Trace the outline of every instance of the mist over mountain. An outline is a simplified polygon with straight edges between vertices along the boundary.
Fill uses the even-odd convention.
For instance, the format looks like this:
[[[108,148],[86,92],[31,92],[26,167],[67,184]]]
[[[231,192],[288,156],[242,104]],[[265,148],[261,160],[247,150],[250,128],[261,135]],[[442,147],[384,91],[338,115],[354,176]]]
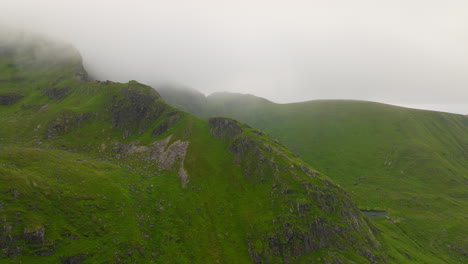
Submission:
[[[380,233],[346,193],[328,178],[308,165],[278,141],[265,133],[229,118],[203,119],[179,110],[165,103],[156,90],[136,81],[121,83],[110,81],[102,82],[88,78],[76,50],[35,35],[18,34],[12,41],[0,43],[0,192],[0,263],[47,263],[294,263],[358,261],[362,263],[375,263],[387,260],[386,245],[380,244]]]
[[[467,114],[468,88],[468,68],[467,1],[449,0],[373,1],[369,0],[347,1],[268,1],[264,0],[218,1],[209,0],[195,1],[178,0],[169,2],[140,0],[132,1],[57,1],[7,0],[2,2],[1,24],[41,32],[74,44],[82,53],[87,69],[94,78],[125,82],[134,78],[144,83],[173,82],[192,87],[206,94],[223,91],[253,94],[280,103],[304,101],[318,99],[352,99],[372,101]]]
[[[55,263],[74,264],[99,263],[216,263],[295,264],[308,263],[429,264],[468,263],[467,217],[468,193],[468,3],[460,0],[356,1],[177,0],[173,1],[127,0],[110,1],[8,0],[2,2],[0,25],[0,263]]]

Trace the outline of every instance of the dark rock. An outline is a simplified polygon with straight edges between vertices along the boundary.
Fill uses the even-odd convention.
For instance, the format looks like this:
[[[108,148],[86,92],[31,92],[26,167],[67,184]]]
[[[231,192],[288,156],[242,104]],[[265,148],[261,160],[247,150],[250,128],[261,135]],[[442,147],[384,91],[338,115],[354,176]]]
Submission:
[[[2,245],[3,257],[6,258],[15,258],[19,256],[23,253],[23,246],[13,246],[4,248]],[[13,244],[17,241],[13,240],[12,239],[11,244]]]
[[[158,127],[153,130],[152,135],[153,137],[157,137],[159,136],[168,130],[169,126],[169,124],[167,120],[164,120]]]
[[[465,257],[468,257],[468,250],[466,248],[460,247],[455,246],[450,244],[446,244],[446,247]],[[411,259],[411,257],[408,258]]]
[[[121,89],[122,96],[117,97],[117,96],[112,99],[112,104],[110,108],[113,126],[122,130],[124,138],[127,138],[136,133],[140,135],[152,124],[153,124],[162,113],[166,107],[164,103],[158,100],[160,97],[156,91],[150,87],[142,85],[133,81],[130,82],[128,87]]]
[[[49,123],[46,132],[46,139],[54,139],[57,137],[68,133],[72,130],[81,126],[81,124],[93,115],[90,113],[80,113],[82,114],[71,112],[64,112]]]
[[[307,174],[315,177],[319,175],[319,172],[316,171],[311,169],[308,167],[301,164],[297,165],[300,167],[303,172]]]
[[[154,137],[157,137],[163,134],[164,133],[178,121],[181,117],[180,113],[176,112],[171,112],[165,116],[165,118],[158,127],[156,127],[152,133],[153,138]]]
[[[33,247],[32,246],[32,250],[34,250],[34,256],[50,256],[54,254],[54,250],[53,245],[44,245],[40,247],[35,248]]]
[[[24,96],[24,95],[17,93],[7,93],[5,94],[0,94],[0,105],[12,105],[16,103],[21,100]]]
[[[13,235],[11,233],[13,226],[11,225],[5,225],[3,228],[2,232],[0,234],[0,249],[1,249],[3,253],[3,257],[17,256],[17,255],[21,254],[21,250],[20,250],[14,246],[19,239],[20,239],[19,236]]]
[[[238,138],[231,144],[230,151],[240,156],[252,151],[255,152],[261,152],[261,151],[256,142],[253,140],[247,137],[242,137]]]
[[[281,193],[284,194],[293,194],[294,192],[294,190],[288,189],[284,190],[283,189]]]
[[[306,254],[311,253],[317,250],[325,248],[336,248],[342,250],[347,250],[340,241],[344,239],[351,242],[357,241],[353,232],[355,231],[339,225],[322,217],[316,217],[314,218],[304,219],[304,223],[288,223],[286,219],[278,219],[278,222],[284,223],[274,231],[272,235],[264,238],[265,242],[268,247],[261,250],[256,250],[250,247],[249,252],[253,260],[257,263],[268,263],[271,256],[283,258],[283,263],[294,263],[294,259]],[[359,249],[359,253],[366,258],[372,263],[376,263],[377,258],[371,251],[364,247]],[[308,227],[306,230],[299,228],[299,225],[304,227],[304,224]]]
[[[75,240],[79,239],[79,236],[71,233],[67,233],[62,236],[69,238],[73,240]]]
[[[381,247],[375,236],[378,232],[362,215],[359,210],[352,202],[351,198],[339,187],[327,179],[319,179],[322,184],[316,185],[311,182],[304,181],[301,186],[290,186],[282,184],[281,175],[288,172],[292,177],[299,178],[301,173],[308,179],[317,179],[318,172],[301,163],[290,160],[280,147],[276,147],[268,142],[259,141],[247,136],[237,136],[231,144],[230,150],[234,155],[237,163],[243,167],[247,176],[260,182],[265,178],[267,182],[272,180],[272,195],[287,195],[291,197],[285,201],[290,204],[286,211],[293,216],[280,216],[272,222],[276,227],[272,230],[265,230],[262,236],[250,239],[249,253],[254,263],[275,263],[279,259],[284,263],[295,263],[302,256],[312,253],[320,249],[351,250],[358,253],[373,263],[383,260],[379,255],[379,257],[373,252],[382,252]],[[268,158],[272,151],[295,165],[280,165],[286,163],[276,162]],[[342,263],[342,260],[329,255],[322,263]],[[340,221],[328,219],[327,215],[340,215]],[[306,200],[300,202],[292,197],[303,196]],[[360,239],[361,234],[369,234],[369,238],[365,240]],[[324,214],[319,217],[317,210]]]
[[[88,256],[89,255],[83,254],[77,254],[79,255],[69,256],[71,257],[62,258],[62,263],[65,264],[79,264],[83,262]]]
[[[262,257],[258,254],[254,248],[254,247],[250,239],[247,240],[249,255],[250,255],[252,259],[255,264],[261,264],[262,262]]]
[[[244,131],[241,127],[238,122],[232,119],[217,117],[215,118],[211,118],[208,120],[211,127],[211,131],[212,135],[218,138],[233,138],[242,133]]]
[[[26,229],[24,230],[23,237],[29,244],[44,244],[45,242],[45,228],[40,228],[36,230],[28,232],[28,230]]]
[[[47,244],[45,238],[45,228],[40,228],[36,230],[32,231],[25,229],[22,234],[14,234],[14,226],[10,225],[5,225],[0,233],[0,248],[3,253],[3,257],[8,258],[14,258],[25,253],[25,248],[27,248],[30,255],[39,256],[51,256],[54,252],[53,244]]]
[[[230,147],[230,151],[235,154],[236,161],[237,165],[242,166],[244,169],[246,176],[249,178],[255,179],[261,182],[267,177],[270,178],[276,175],[266,172],[277,172],[278,168],[276,163],[270,162],[267,159],[260,143],[255,141],[249,137],[240,136],[234,139]]]
[[[260,136],[264,136],[265,134],[265,133],[259,130],[255,129],[254,128],[253,132],[258,135]]]
[[[58,101],[66,97],[71,90],[71,88],[67,87],[66,88],[62,87],[58,88],[50,88],[45,90],[45,94],[51,99]]]

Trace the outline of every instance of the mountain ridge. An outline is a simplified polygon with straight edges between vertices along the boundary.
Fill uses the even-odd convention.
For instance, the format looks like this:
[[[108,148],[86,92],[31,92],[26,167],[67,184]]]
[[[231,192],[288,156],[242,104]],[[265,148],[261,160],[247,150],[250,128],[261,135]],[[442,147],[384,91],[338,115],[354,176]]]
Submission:
[[[326,101],[329,102],[342,102],[347,101],[352,102],[373,103],[416,110],[423,111],[441,112],[450,114],[465,115],[460,113],[451,112],[410,107],[388,103],[367,100],[357,99],[312,99],[303,101],[299,101],[280,103],[272,101],[266,98],[249,93],[243,93],[224,91],[217,91],[206,95],[199,91],[190,87],[170,84],[154,84],[155,89],[163,93],[167,100],[173,104],[177,104],[178,108],[191,113],[197,113],[202,116],[204,113],[200,109],[196,110],[183,109],[190,106],[190,100],[196,100],[199,105],[201,101],[206,104],[206,99],[220,98],[237,97],[236,101],[242,98],[245,100],[257,100],[261,101],[266,100],[265,103],[269,103],[277,105],[288,105],[305,103]],[[174,90],[176,90],[179,98],[169,98],[175,95]],[[181,104],[177,101],[182,99],[180,98],[184,98],[185,104]],[[189,98],[185,98],[189,93],[196,96]]]
[[[362,209],[389,212],[385,217],[372,219],[379,229],[387,233],[389,243],[397,245],[403,241],[406,246],[416,242],[412,249],[401,246],[397,253],[414,257],[415,252],[423,252],[432,258],[421,262],[438,263],[436,259],[440,257],[440,263],[464,263],[468,249],[465,238],[462,234],[468,231],[463,219],[466,205],[466,187],[468,171],[468,118],[463,115],[424,110],[418,110],[372,102],[349,100],[317,100],[297,103],[277,104],[254,96],[225,93],[220,96],[210,97],[202,112],[194,113],[205,117],[216,116],[225,116],[239,120],[275,136],[303,158],[309,164],[328,175],[350,193]],[[400,242],[394,240],[399,236]]]
[[[166,104],[154,89],[134,81],[127,83],[101,82],[88,79],[80,60],[63,61],[49,60],[37,62],[32,43],[32,52],[14,51],[0,57],[0,121],[0,217],[2,262],[45,263],[55,262],[70,263],[306,263],[313,261],[328,263],[354,262],[365,263],[385,262],[384,246],[379,241],[379,232],[340,187],[305,163],[275,139],[262,132],[231,119],[221,118],[202,119],[176,109]],[[17,66],[16,61],[28,62]]]

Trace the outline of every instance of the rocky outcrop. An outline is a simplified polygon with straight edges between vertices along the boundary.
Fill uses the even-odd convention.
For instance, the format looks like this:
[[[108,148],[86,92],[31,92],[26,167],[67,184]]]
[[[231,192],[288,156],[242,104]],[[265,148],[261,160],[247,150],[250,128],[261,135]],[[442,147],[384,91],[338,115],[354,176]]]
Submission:
[[[123,138],[127,138],[135,134],[141,135],[150,125],[154,124],[155,120],[165,111],[166,106],[163,102],[158,100],[160,97],[158,93],[153,89],[133,81],[129,83],[129,85],[121,90],[121,95],[113,97],[109,111],[110,110],[113,126],[122,130],[123,134]]]
[[[218,138],[222,138],[226,137],[229,138],[233,138],[243,132],[243,130],[237,121],[236,121],[232,119],[225,118],[218,117],[214,118],[211,118],[208,120],[211,127],[211,134],[214,136]]]
[[[189,142],[187,141],[182,141],[178,140],[170,144],[169,143],[172,137],[170,136],[166,138],[155,142],[149,146],[139,146],[137,141],[129,144],[114,143],[113,150],[120,157],[123,155],[128,155],[141,154],[147,160],[151,160],[156,162],[161,169],[173,169],[178,168],[178,175],[181,181],[182,188],[186,186],[189,181],[188,174],[184,167],[184,162]]]
[[[21,100],[24,96],[24,95],[17,93],[6,93],[4,94],[0,94],[0,105],[12,105],[16,103]]]
[[[376,237],[378,230],[362,215],[346,193],[336,186],[319,186],[308,183],[304,183],[302,188],[286,189],[279,184],[272,186],[272,196],[283,196],[289,205],[288,210],[277,217],[271,224],[275,228],[263,231],[263,235],[255,237],[250,237],[250,241],[261,241],[255,244],[251,243],[249,252],[253,260],[257,263],[265,263],[276,262],[272,259],[281,259],[281,263],[294,263],[302,257],[322,249],[333,249],[338,251],[353,251],[358,253],[370,263],[380,263],[385,262],[385,258],[381,256],[382,248]],[[339,257],[329,257],[329,263],[338,263],[345,262]]]
[[[49,256],[54,253],[54,249],[53,244],[47,242],[45,236],[47,230],[43,227],[38,227],[31,230],[26,228],[24,228],[23,232],[19,234],[16,232],[14,232],[15,226],[8,224],[3,226],[2,232],[0,234],[0,247],[2,251],[3,258],[13,258],[22,255],[27,251],[29,255],[38,256]]]
[[[215,137],[232,139],[229,150],[234,154],[236,164],[243,169],[247,178],[258,184],[272,183],[271,192],[272,200],[280,201],[288,206],[282,212],[278,212],[272,223],[263,224],[270,227],[260,231],[262,227],[254,227],[255,231],[251,232],[247,242],[252,261],[256,263],[296,263],[299,259],[321,249],[333,249],[339,252],[351,250],[357,252],[371,263],[376,263],[384,260],[377,252],[381,252],[381,247],[375,236],[377,232],[352,202],[350,197],[339,187],[299,160],[293,159],[291,154],[283,145],[270,138],[258,138],[258,131],[252,128],[242,127],[234,120],[220,118],[210,119],[211,132]],[[340,257],[331,255],[323,259],[326,263],[344,263]],[[366,236],[366,240],[360,239]]]
[[[181,117],[181,116],[180,112],[173,111],[165,115],[163,119],[159,125],[153,130],[152,135],[153,137],[157,137],[163,134],[164,133],[178,121]]]
[[[268,175],[270,177],[275,177],[275,173],[277,173],[278,169],[275,163],[267,159],[263,151],[258,144],[258,143],[251,138],[246,136],[242,136],[234,139],[229,149],[233,153],[235,154],[235,161],[237,165],[243,167],[246,176],[251,179],[255,179],[260,182],[264,181],[265,173],[270,172],[270,168],[273,168],[272,174]],[[265,170],[265,166],[269,166],[270,167]]]
[[[241,156],[248,153],[249,152],[253,152],[255,156],[259,156],[262,155],[262,151],[260,147],[257,142],[252,139],[248,137],[239,137],[234,140],[230,147],[230,151],[234,153],[237,157],[241,158]]]
[[[62,258],[62,263],[65,264],[79,264],[83,262],[88,256],[89,255],[83,254],[77,254],[79,255],[69,256],[71,257]]]
[[[331,248],[339,250],[356,250],[359,254],[368,259],[369,263],[377,263],[382,260],[372,252],[380,248],[380,244],[375,240],[369,241],[364,245],[355,235],[362,234],[368,235],[367,225],[363,219],[358,219],[365,224],[361,227],[356,229],[344,223],[340,225],[336,224],[336,221],[327,219],[327,216],[317,216],[309,213],[301,218],[289,218],[281,217],[276,220],[278,224],[274,231],[264,236],[263,241],[268,247],[265,247],[251,250],[253,259],[258,259],[267,260],[273,256],[282,258],[284,263],[294,263],[297,258],[314,252],[320,249]],[[298,208],[304,212],[309,212],[308,207]]]
[[[14,257],[19,256],[22,252],[24,247],[17,242],[21,240],[21,237],[12,233],[13,227],[12,225],[8,224],[7,224],[3,226],[3,230],[0,234],[0,247],[3,253],[4,254],[2,254],[4,258],[10,257]]]
[[[45,228],[42,227],[35,230],[31,230],[25,229],[23,235],[24,239],[32,244],[44,244],[45,242]]]
[[[62,99],[67,96],[67,95],[71,90],[71,88],[67,87],[57,87],[53,88],[50,88],[45,90],[44,93],[51,99],[58,101]]]
[[[68,133],[72,130],[81,126],[83,122],[91,117],[91,113],[82,113],[68,112],[64,112],[53,120],[49,122],[45,135],[46,139],[54,139],[60,136]]]

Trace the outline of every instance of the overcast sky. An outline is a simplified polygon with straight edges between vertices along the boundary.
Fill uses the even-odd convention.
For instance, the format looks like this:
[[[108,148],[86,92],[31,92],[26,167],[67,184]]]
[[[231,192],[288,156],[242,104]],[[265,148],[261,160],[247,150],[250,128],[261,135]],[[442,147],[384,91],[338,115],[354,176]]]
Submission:
[[[206,94],[217,91],[228,91],[254,94],[278,102],[288,102],[318,99],[356,99],[376,101],[407,106],[468,114],[468,0],[288,0],[283,1],[267,0],[165,0],[82,0],[78,1],[56,0],[0,0],[0,23],[46,34],[74,44],[81,52],[87,69],[98,78],[124,82],[133,79],[150,84],[170,81],[192,87]]]

